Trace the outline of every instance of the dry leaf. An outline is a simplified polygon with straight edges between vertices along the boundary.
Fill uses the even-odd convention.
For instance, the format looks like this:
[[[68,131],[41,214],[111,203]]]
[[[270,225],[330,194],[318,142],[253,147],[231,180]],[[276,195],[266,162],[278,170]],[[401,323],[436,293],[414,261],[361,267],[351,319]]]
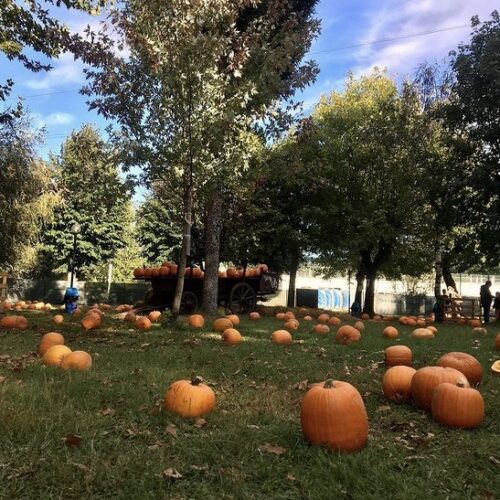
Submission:
[[[170,468],[168,468],[163,471],[163,477],[167,478],[165,479],[174,480],[180,479],[183,477],[176,469]]]
[[[68,434],[64,439],[65,445],[69,447],[80,447],[82,440],[83,439],[79,436],[74,434]]]
[[[114,410],[110,408],[105,408],[107,409],[102,409],[98,411],[99,414],[103,416],[110,416],[114,415],[115,411]]]
[[[175,437],[177,436],[177,432],[176,425],[174,424],[169,424],[165,429],[165,433],[169,434]]]
[[[7,381],[7,377],[5,376],[0,376],[0,383],[3,383],[6,379]]]
[[[379,406],[377,409],[378,413],[380,411],[391,411],[391,406],[385,405],[383,406]]]
[[[495,465],[500,466],[500,460],[493,456],[490,456],[488,459],[491,463]]]
[[[202,418],[197,418],[194,423],[194,427],[201,428],[207,424],[206,420]]]
[[[296,481],[296,477],[294,476],[290,473],[288,473],[287,476],[287,480],[292,481]]]
[[[248,427],[246,428],[252,429],[256,429],[256,430],[260,429],[259,426],[251,424],[250,424],[246,426]]]
[[[280,456],[286,452],[286,449],[282,447],[277,445],[273,445],[269,443],[264,443],[259,449],[266,452]]]
[[[201,466],[195,465],[190,465],[191,469],[198,471],[205,471],[209,469],[208,465]]]

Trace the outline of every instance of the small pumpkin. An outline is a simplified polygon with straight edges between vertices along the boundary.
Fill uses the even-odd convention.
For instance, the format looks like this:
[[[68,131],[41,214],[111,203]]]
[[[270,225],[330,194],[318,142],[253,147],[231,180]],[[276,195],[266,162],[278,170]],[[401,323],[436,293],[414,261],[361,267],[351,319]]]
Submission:
[[[64,345],[54,345],[46,351],[42,357],[42,363],[46,366],[59,366],[66,355],[72,352],[70,348]]]
[[[433,419],[437,422],[452,428],[470,429],[479,427],[484,418],[484,413],[485,407],[483,398],[478,390],[464,386],[460,381],[456,383],[440,383],[434,390],[431,403],[431,410]]]
[[[159,274],[160,277],[168,277],[170,274],[170,267],[165,266],[161,266],[163,267],[160,267]]]
[[[236,268],[234,267],[228,267],[226,271],[227,277],[230,278],[234,278],[238,277],[238,272]]]
[[[158,321],[161,317],[162,313],[160,311],[154,310],[155,311],[151,311],[148,315],[149,320],[153,323]]]
[[[411,335],[413,338],[420,339],[433,339],[434,337],[434,333],[426,328],[418,328],[413,331]]]
[[[273,343],[278,344],[283,344],[287,345],[292,343],[292,337],[290,333],[286,330],[277,330],[272,333],[271,339]]]
[[[391,326],[387,326],[383,331],[383,336],[387,338],[393,339],[398,337],[399,335],[398,331],[396,328]]]
[[[65,356],[62,360],[60,366],[65,370],[86,371],[90,369],[92,365],[92,359],[91,355],[84,351],[73,351]]]
[[[357,329],[349,325],[345,325],[340,327],[337,331],[335,338],[335,342],[342,344],[347,344],[359,341],[361,337],[361,333]]]
[[[8,329],[12,329],[16,328],[16,324],[17,316],[5,316],[1,318],[0,319],[0,327],[3,328]]]
[[[298,320],[294,319],[290,319],[284,323],[284,328],[290,330],[288,329],[296,330],[299,328],[299,324]]]
[[[340,325],[341,323],[341,322],[340,318],[336,317],[337,316],[333,316],[328,320],[328,324],[335,327]]]
[[[364,313],[361,315],[361,319],[364,320],[368,320],[370,319],[370,315],[368,313]]]
[[[328,325],[321,323],[319,323],[315,325],[313,329],[314,333],[320,334],[321,335],[325,335],[329,333],[330,331],[330,329]]]
[[[425,319],[421,319],[421,318],[417,320],[416,325],[416,326],[420,328],[424,328],[426,327],[426,323]]]
[[[304,437],[313,444],[324,446],[332,450],[350,453],[360,450],[366,445],[368,438],[368,419],[365,405],[359,392],[349,383],[333,380],[328,380],[312,387],[306,394],[303,401],[301,412],[301,424]]]
[[[478,319],[472,319],[470,320],[469,321],[469,325],[473,327],[473,328],[480,327],[481,327],[481,321]]]
[[[65,341],[64,337],[60,333],[54,332],[49,332],[42,336],[39,345],[38,350],[39,354],[43,356],[47,350],[53,346],[58,345],[64,345]]]
[[[418,369],[412,380],[412,395],[417,407],[427,411],[431,409],[432,394],[435,388],[441,383],[448,382],[455,384],[460,383],[469,388],[469,384],[464,374],[454,368],[434,366],[430,366]]]
[[[135,278],[140,278],[144,277],[144,269],[142,268],[136,268],[135,270],[134,268],[133,274]]]
[[[407,323],[408,318],[405,316],[401,316],[398,321],[400,325],[406,325]]]
[[[101,325],[101,319],[100,315],[93,313],[87,313],[83,318],[81,322],[82,327],[86,330],[94,329]]]
[[[405,325],[413,327],[417,326],[417,319],[412,317],[407,318]]]
[[[233,326],[235,326],[239,325],[240,321],[240,319],[238,315],[234,314],[228,314],[230,315],[226,315],[226,318],[230,320]]]
[[[401,365],[390,367],[385,373],[382,382],[384,395],[389,401],[398,402],[411,399],[412,391],[412,380],[416,370],[412,367]]]
[[[382,320],[382,316],[380,315],[374,315],[373,318],[374,321],[380,321]]]
[[[260,320],[261,318],[260,314],[258,312],[254,311],[255,312],[250,312],[249,316],[250,320]]]
[[[364,330],[365,326],[365,325],[363,321],[356,321],[354,324],[354,328],[356,328],[360,332]]]
[[[438,329],[434,326],[433,325],[430,325],[426,326],[426,329],[430,330],[435,336],[438,332]]]
[[[264,274],[268,273],[269,270],[267,265],[265,264],[260,264],[256,267],[258,267],[261,274]]]
[[[458,370],[466,376],[471,386],[474,386],[480,383],[482,379],[483,371],[482,366],[476,358],[469,354],[461,352],[449,352],[441,357],[437,362],[437,366],[448,367],[454,368]]]
[[[317,319],[319,320],[317,321],[324,323],[328,323],[328,322],[330,318],[329,314],[325,313],[323,313],[319,315]]]
[[[134,312],[130,311],[126,313],[124,317],[124,321],[132,323],[135,323],[136,320],[136,316]]]
[[[394,366],[401,365],[412,366],[412,352],[410,348],[401,344],[396,346],[391,346],[386,348],[384,352],[385,356],[385,362],[386,366]]]
[[[285,322],[291,319],[295,319],[295,315],[293,311],[289,311],[285,312],[282,318]]]
[[[193,328],[203,328],[205,321],[204,317],[200,314],[193,314],[189,316],[188,321],[189,326]]]
[[[311,321],[313,320],[312,316],[308,315],[307,315],[302,318],[306,321]]]
[[[213,330],[221,333],[225,330],[233,327],[233,323],[227,318],[219,318],[214,321],[213,326]]]
[[[387,316],[382,316],[382,320],[385,321],[389,322],[393,321],[394,317],[389,315]]]
[[[180,380],[173,383],[166,392],[164,398],[164,406],[166,410],[175,413],[184,417],[199,417],[208,414],[215,408],[216,398],[214,391],[207,385],[203,381],[202,377],[195,377],[191,380]]]
[[[142,316],[138,316],[136,319],[135,323],[135,327],[141,330],[147,330],[151,329],[152,325],[152,324],[149,318],[147,317]]]
[[[61,315],[55,315],[52,319],[53,323],[57,325],[63,324],[64,320],[64,317]]]
[[[227,328],[222,334],[222,338],[224,343],[228,345],[234,345],[238,344],[242,342],[242,337],[239,331],[233,328]]]
[[[276,317],[277,320],[282,321],[283,321],[285,317],[285,313],[283,312],[278,312],[275,317]]]

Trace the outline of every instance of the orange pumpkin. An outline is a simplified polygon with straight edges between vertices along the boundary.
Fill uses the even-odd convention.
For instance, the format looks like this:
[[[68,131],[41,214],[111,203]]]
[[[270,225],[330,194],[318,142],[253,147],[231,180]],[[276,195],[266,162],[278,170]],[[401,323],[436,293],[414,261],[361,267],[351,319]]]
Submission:
[[[394,366],[401,365],[412,366],[412,352],[410,348],[406,346],[402,345],[394,345],[386,348],[384,352],[385,356],[385,362],[386,366]]]
[[[370,319],[370,315],[367,313],[363,313],[361,317],[362,320],[368,320]]]
[[[23,316],[13,316],[15,323],[15,324],[13,328],[20,330],[25,330],[28,326],[28,320]]]
[[[55,345],[64,345],[65,341],[64,337],[60,333],[54,332],[50,332],[44,335],[43,335],[40,341],[38,349],[39,354],[43,356],[47,350],[51,347]]]
[[[1,328],[10,329],[14,329],[16,326],[16,320],[17,316],[5,316],[1,318],[0,319],[0,326]]]
[[[435,327],[431,325],[428,325],[427,327],[426,325],[426,329],[430,330],[434,335],[438,333],[438,329]]]
[[[288,329],[297,330],[299,327],[299,322],[295,319],[291,319],[285,322],[287,323],[284,324],[284,328],[290,330]]]
[[[158,278],[160,275],[160,268],[154,267],[156,268],[152,268],[151,273],[151,277],[154,278]]]
[[[415,374],[412,380],[412,395],[417,407],[424,410],[430,410],[433,391],[440,383],[449,382],[454,384],[461,383],[468,388],[469,386],[467,379],[461,372],[453,368],[434,366],[420,368]]]
[[[354,325],[354,329],[355,328],[360,332],[364,330],[365,326],[363,321],[356,321]]]
[[[328,321],[329,324],[333,326],[339,326],[341,324],[341,320],[338,317],[332,316]]]
[[[233,327],[233,323],[227,318],[219,318],[214,321],[213,326],[213,330],[221,333],[225,330]]]
[[[144,268],[143,271],[143,276],[146,278],[151,278],[152,276],[152,272],[153,272],[152,268]]]
[[[499,350],[500,348],[500,334],[499,332],[496,336],[495,341],[495,349]]]
[[[417,326],[417,320],[415,318],[409,317],[408,319],[407,317],[406,324],[407,326],[411,326],[413,327]]]
[[[226,318],[230,320],[233,326],[235,326],[239,325],[240,321],[240,319],[238,315],[232,314],[228,314],[230,315],[226,315]]]
[[[479,427],[484,418],[484,401],[480,392],[475,389],[469,388],[459,382],[457,383],[443,383],[438,385],[433,392],[431,404],[432,417],[437,422],[452,428],[470,429]]]
[[[159,276],[162,277],[168,277],[170,274],[170,268],[166,266],[162,266],[161,268],[160,266]]]
[[[327,334],[330,332],[330,328],[325,324],[320,323],[315,325],[313,330],[314,332],[315,333],[323,335]]]
[[[285,321],[287,321],[291,319],[295,319],[295,315],[293,311],[288,311],[286,312],[285,312],[282,318]]]
[[[472,319],[470,320],[469,321],[469,325],[473,327],[481,327],[481,321],[478,319]]]
[[[271,338],[272,342],[276,344],[291,344],[292,342],[292,337],[290,333],[288,331],[284,330],[278,330],[274,332],[273,331]]]
[[[385,372],[382,383],[384,396],[390,401],[397,402],[404,400],[408,400],[411,398],[412,390],[412,379],[416,371],[414,368],[403,365],[398,365],[390,368]]]
[[[255,312],[250,312],[249,317],[252,320],[260,320],[261,318],[260,314],[258,312],[254,311]]]
[[[408,324],[407,323],[408,318],[405,316],[401,316],[398,321],[399,321],[399,324],[404,325]]]
[[[382,320],[385,321],[389,322],[393,321],[393,317],[391,316],[382,316]]]
[[[64,317],[61,315],[55,315],[52,320],[53,320],[54,323],[58,325],[62,324],[64,321]]]
[[[153,323],[153,322],[157,322],[161,317],[161,312],[156,310],[152,311],[151,311],[148,316],[149,320]]]
[[[351,384],[345,382],[333,380],[328,380],[312,387],[306,394],[303,401],[301,412],[301,424],[303,433],[306,439],[313,444],[324,446],[332,450],[350,453],[357,451],[366,445],[368,437],[368,420],[365,406],[360,394]]]
[[[335,339],[337,343],[343,344],[347,344],[359,341],[361,337],[361,333],[355,328],[349,325],[345,325],[340,327],[337,331]]]
[[[175,276],[178,274],[178,265],[173,263],[169,266],[170,271],[170,275]]]
[[[87,371],[91,368],[92,364],[92,359],[91,355],[84,351],[73,351],[65,356],[62,360],[60,366],[65,370]]]
[[[149,318],[141,316],[137,316],[135,323],[135,327],[142,330],[149,330],[152,326],[152,324]]]
[[[127,312],[124,318],[124,321],[132,323],[135,323],[136,319],[136,316],[134,312],[130,311],[128,312]]]
[[[189,326],[195,328],[202,328],[204,325],[205,321],[204,317],[200,314],[194,314],[189,316],[188,321]]]
[[[391,326],[387,326],[383,331],[383,336],[387,338],[393,339],[398,337],[399,335],[398,331],[396,328]]]
[[[261,274],[265,274],[268,273],[268,266],[265,264],[260,264],[256,267],[258,267]]]
[[[282,321],[283,321],[285,317],[285,313],[283,312],[278,312],[275,317],[276,317],[277,320]]]
[[[324,323],[328,323],[328,322],[330,318],[329,314],[325,313],[323,313],[319,315],[317,319],[319,320],[317,321]]]
[[[413,331],[411,335],[413,338],[420,339],[433,339],[434,337],[434,333],[426,328],[418,328]]]
[[[238,272],[236,268],[234,267],[228,267],[226,273],[228,278],[234,278],[238,277]]]
[[[54,345],[48,349],[44,354],[42,358],[42,363],[46,366],[59,366],[66,355],[70,354],[72,350],[68,347],[63,345]]]
[[[239,331],[233,328],[227,328],[222,334],[222,338],[224,343],[228,345],[234,345],[238,344],[242,342],[242,337]]]
[[[81,315],[82,311],[81,309],[77,308],[75,309],[71,312],[71,315],[77,317]]]
[[[166,410],[175,413],[184,417],[198,417],[208,414],[215,408],[216,398],[214,391],[209,386],[204,383],[202,377],[196,377],[191,380],[180,380],[173,383],[166,392],[164,398],[164,406]]]
[[[425,319],[418,319],[416,323],[416,326],[420,328],[424,328],[426,327],[426,323]]]
[[[474,386],[480,383],[482,379],[483,371],[482,366],[476,358],[466,353],[460,352],[451,352],[442,356],[437,362],[437,366],[448,367],[455,368],[466,376],[470,385]]]
[[[87,313],[84,317],[81,322],[82,327],[86,330],[94,329],[101,325],[101,319],[99,315],[94,313]]]
[[[374,315],[373,318],[374,321],[381,321],[382,319],[383,318],[379,315]]]
[[[306,321],[311,321],[313,320],[312,316],[308,315],[307,315],[302,318]]]
[[[133,274],[135,278],[140,278],[144,277],[144,269],[142,268],[136,268],[135,270],[134,268]]]

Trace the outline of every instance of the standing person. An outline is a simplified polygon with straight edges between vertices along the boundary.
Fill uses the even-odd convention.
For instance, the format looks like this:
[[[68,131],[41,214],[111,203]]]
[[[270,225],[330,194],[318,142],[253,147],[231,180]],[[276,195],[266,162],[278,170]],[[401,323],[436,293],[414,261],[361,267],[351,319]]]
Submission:
[[[495,309],[495,317],[496,321],[500,321],[500,292],[496,292],[494,301],[493,306],[494,311]]]
[[[492,303],[493,299],[493,296],[490,290],[492,284],[490,280],[487,280],[484,285],[480,286],[480,304],[483,309],[483,313],[484,323],[487,324],[489,323],[489,316]]]

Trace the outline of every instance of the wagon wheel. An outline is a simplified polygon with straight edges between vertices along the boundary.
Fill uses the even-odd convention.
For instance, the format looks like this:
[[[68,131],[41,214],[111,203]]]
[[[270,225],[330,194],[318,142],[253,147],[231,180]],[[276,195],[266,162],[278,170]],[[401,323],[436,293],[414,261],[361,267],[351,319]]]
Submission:
[[[247,283],[237,283],[231,290],[229,298],[228,304],[230,311],[237,314],[242,313],[250,312],[254,310],[256,305],[256,294],[253,288]]]
[[[183,293],[181,302],[180,311],[183,314],[189,314],[193,313],[198,309],[199,303],[198,299],[195,293],[188,291]]]

